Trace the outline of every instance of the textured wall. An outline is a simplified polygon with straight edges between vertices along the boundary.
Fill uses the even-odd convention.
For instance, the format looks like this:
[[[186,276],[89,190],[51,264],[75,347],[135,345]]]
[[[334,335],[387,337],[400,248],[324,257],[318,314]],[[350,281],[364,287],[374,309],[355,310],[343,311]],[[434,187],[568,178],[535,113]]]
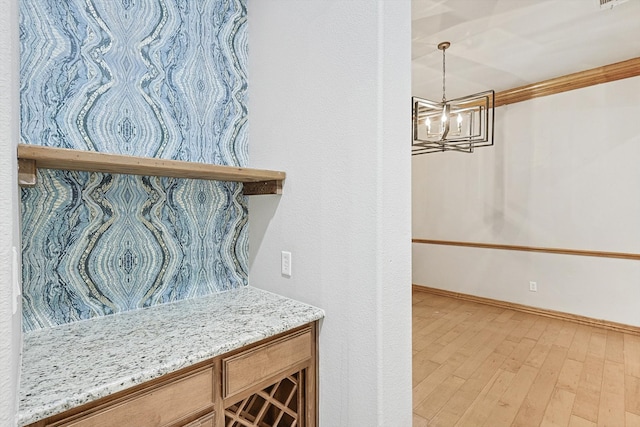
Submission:
[[[243,0],[212,0],[189,2],[178,0],[26,1],[20,3],[21,57],[21,137],[23,143],[239,166],[247,164],[246,109],[246,12]],[[23,328],[28,330],[206,294],[247,284],[246,202],[239,184],[177,179],[41,170],[37,187],[22,190],[23,240]]]
[[[0,78],[0,213],[0,284],[0,360],[0,426],[12,427],[16,425],[15,418],[18,401],[17,397],[20,367],[21,339],[20,299],[14,297],[14,283],[19,281],[19,268],[13,266],[14,248],[18,249],[20,244],[19,223],[19,193],[16,183],[16,163],[15,159],[16,145],[19,138],[19,97],[18,92],[19,78],[18,7],[17,0],[0,0]]]
[[[260,142],[249,146],[252,164],[264,164],[287,172],[286,190],[281,198],[252,197],[249,202],[250,230],[250,282],[261,288],[322,307],[326,312],[320,331],[320,427],[411,427],[410,163],[408,115],[410,92],[411,1],[375,0],[328,1],[250,0],[248,7],[251,83],[249,89],[250,135],[260,135]],[[283,277],[278,269],[281,250],[292,251],[292,278]]]
[[[457,153],[437,153],[413,157],[413,237],[419,238],[615,252],[640,253],[640,167],[640,134],[637,123],[640,112],[640,76],[499,107],[496,111],[496,143],[494,147],[480,149],[468,156]],[[596,318],[640,326],[640,263],[631,260],[417,244],[413,245],[413,281],[417,284]],[[529,292],[529,281],[537,281],[537,293]]]

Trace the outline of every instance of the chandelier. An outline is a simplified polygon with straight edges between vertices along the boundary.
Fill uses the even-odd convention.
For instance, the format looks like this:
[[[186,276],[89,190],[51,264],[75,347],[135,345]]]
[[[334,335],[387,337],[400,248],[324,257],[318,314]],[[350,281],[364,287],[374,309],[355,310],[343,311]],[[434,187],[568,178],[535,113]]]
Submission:
[[[436,152],[453,151],[472,153],[475,147],[493,146],[494,106],[494,100],[495,92],[492,90],[447,101],[445,94],[445,50],[450,47],[450,42],[443,42],[438,45],[438,49],[442,51],[442,67],[443,71],[442,102],[437,102],[417,97],[412,97],[412,155]]]

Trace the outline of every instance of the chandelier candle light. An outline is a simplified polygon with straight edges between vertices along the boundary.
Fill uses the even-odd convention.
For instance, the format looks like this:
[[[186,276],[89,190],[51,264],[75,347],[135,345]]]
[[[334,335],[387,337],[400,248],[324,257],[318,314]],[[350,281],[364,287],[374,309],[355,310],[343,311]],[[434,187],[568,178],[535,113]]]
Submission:
[[[472,153],[475,147],[493,146],[494,106],[495,91],[491,90],[451,100],[446,100],[445,89],[445,50],[451,46],[450,42],[443,42],[438,45],[438,49],[442,51],[443,85],[442,102],[437,102],[417,97],[412,97],[412,155],[435,152],[454,151]]]

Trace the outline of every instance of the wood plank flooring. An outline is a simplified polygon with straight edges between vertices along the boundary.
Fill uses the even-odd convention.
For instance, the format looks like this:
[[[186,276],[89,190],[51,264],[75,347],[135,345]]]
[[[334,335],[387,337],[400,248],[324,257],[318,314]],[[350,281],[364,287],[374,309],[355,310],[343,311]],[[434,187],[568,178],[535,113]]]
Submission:
[[[640,426],[640,336],[617,332],[418,291],[413,292],[413,427],[443,427],[464,426],[475,427],[530,426],[589,427],[600,426],[623,427]]]

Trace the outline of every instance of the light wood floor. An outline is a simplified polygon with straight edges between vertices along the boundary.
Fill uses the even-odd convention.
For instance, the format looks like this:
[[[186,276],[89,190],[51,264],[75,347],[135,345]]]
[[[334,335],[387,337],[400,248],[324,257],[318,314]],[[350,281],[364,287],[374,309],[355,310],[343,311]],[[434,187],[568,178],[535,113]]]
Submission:
[[[603,426],[640,426],[640,337],[480,304],[414,291],[413,296],[413,395],[414,427],[459,426],[481,427],[526,426],[568,426],[572,427]]]

